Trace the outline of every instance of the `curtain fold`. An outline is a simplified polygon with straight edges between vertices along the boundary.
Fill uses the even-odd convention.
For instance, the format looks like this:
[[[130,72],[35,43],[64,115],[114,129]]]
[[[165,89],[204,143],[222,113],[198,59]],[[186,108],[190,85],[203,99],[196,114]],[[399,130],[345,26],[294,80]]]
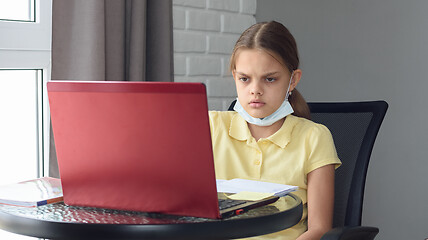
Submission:
[[[53,0],[52,11],[52,80],[129,81],[173,81],[172,1],[159,0]],[[55,177],[59,176],[57,165],[55,147],[53,143],[53,136],[51,130],[50,157],[49,175]]]

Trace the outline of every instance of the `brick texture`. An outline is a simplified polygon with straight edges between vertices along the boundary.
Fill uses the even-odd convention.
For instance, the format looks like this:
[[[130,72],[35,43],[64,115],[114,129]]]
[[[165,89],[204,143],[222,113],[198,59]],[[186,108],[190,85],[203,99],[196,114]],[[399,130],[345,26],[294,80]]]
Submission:
[[[173,0],[174,54],[174,81],[179,82],[202,82],[206,84],[208,97],[208,106],[210,110],[226,110],[232,100],[236,98],[236,92],[233,78],[229,70],[229,60],[231,52],[236,41],[244,30],[256,22],[254,16],[256,12],[256,0]]]

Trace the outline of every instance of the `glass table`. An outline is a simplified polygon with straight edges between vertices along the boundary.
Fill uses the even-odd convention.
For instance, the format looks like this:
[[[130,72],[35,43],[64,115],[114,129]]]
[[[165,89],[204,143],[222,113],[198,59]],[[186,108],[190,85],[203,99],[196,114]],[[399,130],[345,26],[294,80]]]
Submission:
[[[300,199],[292,193],[272,204],[251,210],[243,214],[222,220],[166,215],[162,214],[114,210],[85,207],[66,206],[63,202],[33,208],[17,207],[0,204],[0,228],[7,231],[23,235],[51,239],[228,239],[248,237],[271,233],[288,228],[298,223],[301,219],[303,206]]]

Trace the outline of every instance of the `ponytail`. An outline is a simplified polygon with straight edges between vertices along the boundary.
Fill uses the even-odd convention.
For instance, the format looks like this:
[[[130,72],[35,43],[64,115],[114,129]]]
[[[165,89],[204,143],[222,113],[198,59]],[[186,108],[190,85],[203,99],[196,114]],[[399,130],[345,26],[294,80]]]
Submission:
[[[306,119],[310,120],[310,110],[308,105],[304,98],[297,89],[294,89],[288,99],[289,99],[290,104],[291,104],[294,111],[293,115],[300,117],[306,118]]]

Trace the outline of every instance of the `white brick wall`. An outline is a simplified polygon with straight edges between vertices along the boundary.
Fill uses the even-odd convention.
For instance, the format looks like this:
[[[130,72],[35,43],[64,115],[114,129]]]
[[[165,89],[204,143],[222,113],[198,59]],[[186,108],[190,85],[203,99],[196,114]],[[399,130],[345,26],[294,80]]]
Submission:
[[[226,110],[230,103],[236,96],[236,91],[233,79],[229,70],[229,60],[231,52],[236,41],[242,32],[257,21],[254,16],[256,12],[256,0],[173,0],[174,42],[174,65],[175,77],[174,81],[181,82],[202,82],[207,85],[208,102],[210,110]]]

